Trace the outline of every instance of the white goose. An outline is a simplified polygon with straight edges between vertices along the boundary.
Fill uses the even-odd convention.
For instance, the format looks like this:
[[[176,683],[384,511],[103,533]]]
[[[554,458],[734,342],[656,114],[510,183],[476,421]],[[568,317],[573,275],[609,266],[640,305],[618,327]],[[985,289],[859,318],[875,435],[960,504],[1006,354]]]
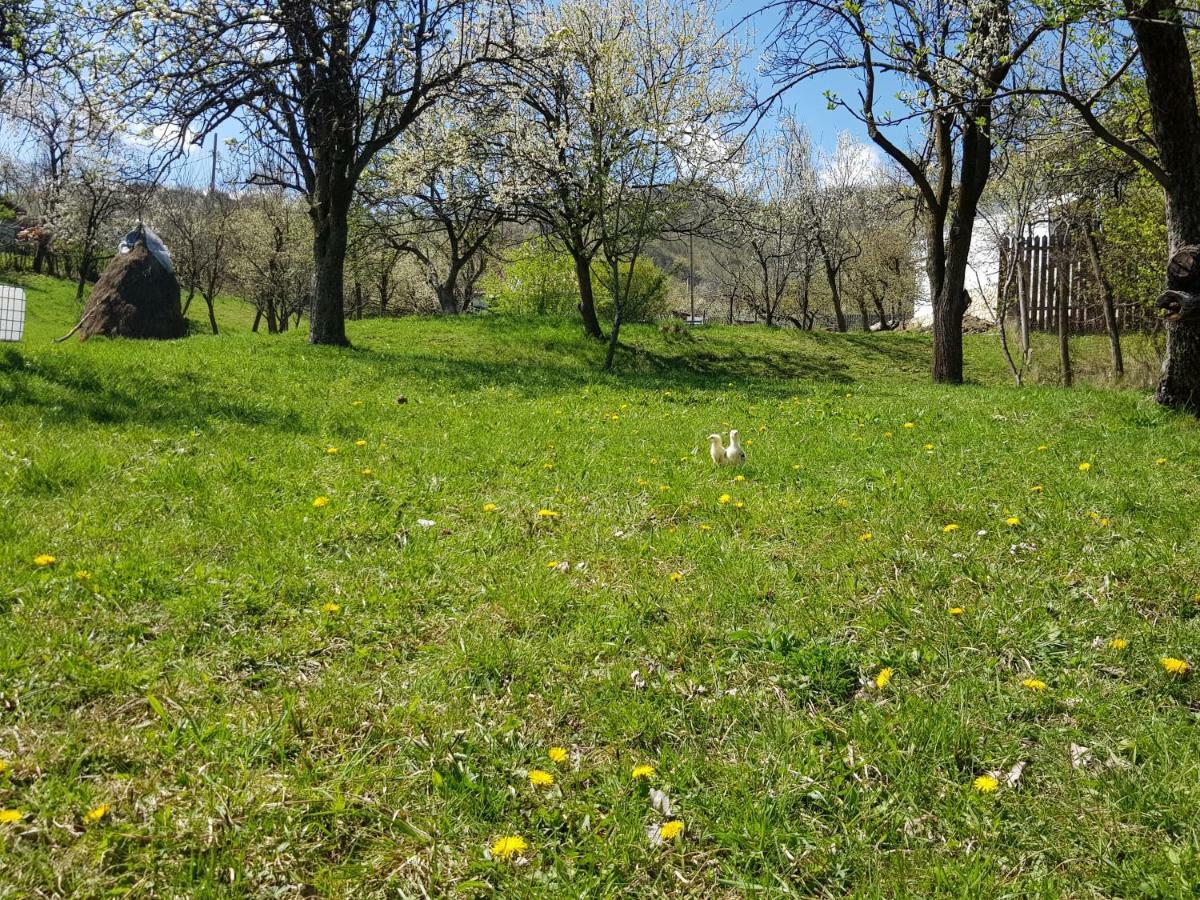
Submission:
[[[726,454],[721,434],[709,434],[708,438],[710,445],[710,457],[715,465],[726,465]]]
[[[735,466],[743,464],[746,459],[746,454],[741,445],[738,430],[733,430],[729,433],[730,443],[728,448],[723,446],[723,440],[720,434],[710,434],[708,438],[710,446],[710,457],[714,464],[724,466],[730,465]]]
[[[730,444],[725,450],[726,464],[735,466],[744,464],[746,460],[746,454],[740,442],[738,430],[734,429],[729,432]]]

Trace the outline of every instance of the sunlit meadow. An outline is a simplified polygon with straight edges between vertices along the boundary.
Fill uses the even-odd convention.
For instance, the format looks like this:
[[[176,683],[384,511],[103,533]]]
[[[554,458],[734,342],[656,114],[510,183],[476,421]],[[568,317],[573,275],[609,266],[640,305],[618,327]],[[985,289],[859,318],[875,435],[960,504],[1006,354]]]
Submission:
[[[1200,681],[1200,597],[1198,427],[1133,389],[1011,387],[992,335],[968,337],[967,387],[929,385],[927,336],[831,335],[708,327],[684,336],[631,327],[617,374],[604,377],[576,325],[489,318],[351,322],[352,351],[249,333],[241,307],[224,305],[225,333],[168,343],[49,343],[75,320],[69,288],[32,280],[28,340],[0,349],[0,896],[769,896],[1190,897],[1200,879]],[[706,436],[740,428],[749,462],[738,470],[712,466]],[[1103,345],[1079,341],[1079,370],[1102,369]]]

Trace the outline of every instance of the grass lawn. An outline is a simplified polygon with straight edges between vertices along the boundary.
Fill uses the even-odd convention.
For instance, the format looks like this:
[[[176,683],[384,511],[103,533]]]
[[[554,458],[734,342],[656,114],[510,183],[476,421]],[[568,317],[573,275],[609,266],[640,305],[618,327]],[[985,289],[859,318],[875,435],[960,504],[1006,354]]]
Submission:
[[[574,324],[485,318],[351,323],[352,351],[307,346],[303,334],[251,335],[245,308],[222,304],[227,333],[166,343],[50,341],[76,318],[69,287],[31,279],[28,340],[0,348],[0,811],[0,897],[63,896],[741,896],[1190,897],[1200,884],[1200,681],[1164,671],[1164,657],[1200,665],[1199,426],[1157,408],[1142,390],[1011,388],[991,335],[968,338],[969,386],[945,389],[927,384],[929,341],[924,335],[833,335],[710,327],[681,337],[630,327],[621,373],[606,377]],[[736,426],[749,441],[742,476],[709,464],[705,435]],[[1099,371],[1104,341],[1077,341],[1080,370]],[[509,860],[490,849],[503,836],[525,842]]]

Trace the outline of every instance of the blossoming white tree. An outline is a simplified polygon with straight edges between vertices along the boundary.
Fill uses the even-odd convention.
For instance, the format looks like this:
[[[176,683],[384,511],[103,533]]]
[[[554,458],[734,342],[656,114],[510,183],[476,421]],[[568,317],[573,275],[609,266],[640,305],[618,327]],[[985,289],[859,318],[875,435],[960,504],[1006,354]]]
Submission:
[[[345,345],[343,280],[348,237],[348,219],[360,178],[377,155],[410,129],[436,101],[466,87],[473,73],[486,62],[505,57],[512,9],[501,0],[223,0],[182,4],[168,0],[131,0],[109,17],[108,52],[121,59],[120,79],[128,96],[137,101],[138,114],[178,130],[182,140],[210,133],[228,120],[235,120],[258,149],[262,163],[254,180],[298,192],[306,199],[313,224],[314,283],[310,322],[312,343]]]
[[[682,4],[661,0],[619,0],[599,5],[581,0],[568,0],[554,7],[541,5],[522,35],[531,63],[520,68],[515,94],[520,101],[510,126],[512,158],[521,166],[528,189],[522,209],[551,233],[575,260],[585,329],[591,336],[602,336],[591,295],[591,262],[599,255],[609,270],[615,310],[605,367],[611,367],[618,341],[624,299],[632,282],[634,267],[648,240],[661,232],[677,209],[683,188],[703,182],[729,153],[723,139],[745,102],[738,69],[743,50],[723,35],[708,2]]]

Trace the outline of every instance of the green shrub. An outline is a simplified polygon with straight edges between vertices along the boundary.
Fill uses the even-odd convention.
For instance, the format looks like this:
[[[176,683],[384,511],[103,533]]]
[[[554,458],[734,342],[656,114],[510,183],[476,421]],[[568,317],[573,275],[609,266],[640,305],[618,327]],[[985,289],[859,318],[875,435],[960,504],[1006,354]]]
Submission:
[[[500,271],[486,274],[481,281],[481,288],[491,309],[497,312],[560,316],[574,313],[580,301],[574,264],[570,257],[551,245],[547,239],[539,237],[528,240],[507,252]]]
[[[544,237],[536,237],[524,242],[506,253],[500,270],[483,276],[481,287],[491,311],[532,315],[566,316],[576,314],[579,302],[578,283],[573,260]],[[640,259],[635,266],[624,313],[624,322],[651,322],[669,312],[669,276],[649,259]],[[611,322],[614,310],[611,287],[611,273],[606,264],[596,261],[592,268],[593,293],[599,317]],[[623,266],[621,278],[626,278],[629,266]]]

